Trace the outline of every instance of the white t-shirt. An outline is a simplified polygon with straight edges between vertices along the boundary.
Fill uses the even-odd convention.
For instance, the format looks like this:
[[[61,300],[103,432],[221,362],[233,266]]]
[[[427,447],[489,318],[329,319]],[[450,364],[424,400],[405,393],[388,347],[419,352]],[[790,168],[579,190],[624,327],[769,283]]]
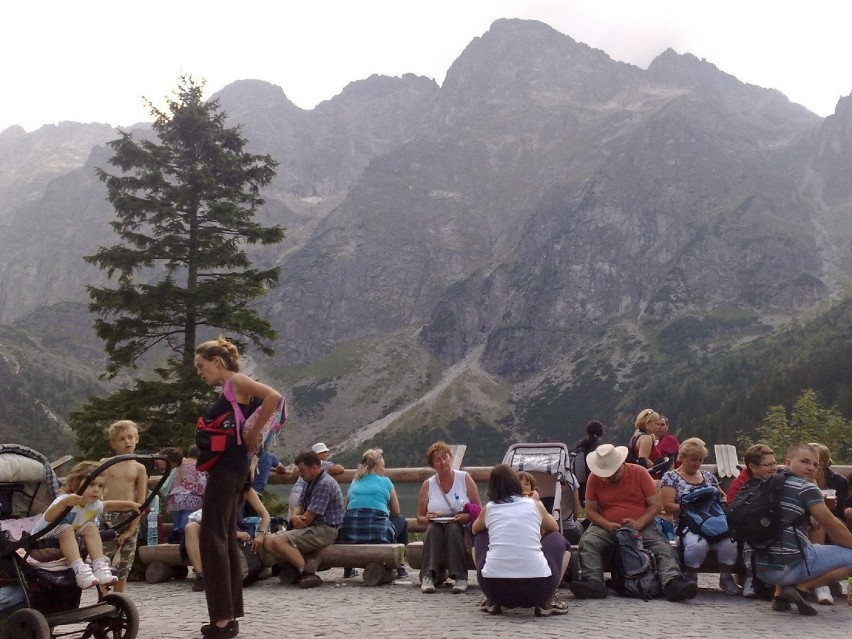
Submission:
[[[542,518],[533,499],[516,496],[511,503],[497,503],[491,502],[487,504],[485,522],[489,536],[489,549],[481,575],[491,578],[534,578],[551,576],[551,571],[542,551],[541,540],[541,530]]]
[[[65,524],[69,524],[76,531],[85,524],[91,522],[100,523],[100,518],[104,508],[103,501],[99,500],[90,504],[84,506],[80,505],[72,507],[71,511],[62,519],[58,525]],[[33,534],[47,527],[48,523],[42,515],[33,527]],[[58,497],[52,502],[51,507],[59,502],[67,496],[64,494]]]

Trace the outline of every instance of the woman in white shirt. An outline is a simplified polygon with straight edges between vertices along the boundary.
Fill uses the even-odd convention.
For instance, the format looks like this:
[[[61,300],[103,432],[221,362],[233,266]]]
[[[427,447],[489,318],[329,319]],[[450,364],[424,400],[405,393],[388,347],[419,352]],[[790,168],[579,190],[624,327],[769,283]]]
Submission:
[[[489,480],[488,495],[490,499],[473,525],[475,561],[479,583],[487,598],[483,608],[492,614],[500,614],[502,607],[534,607],[536,615],[564,614],[567,610],[565,603],[557,600],[555,594],[569,562],[570,554],[556,521],[539,501],[524,496],[516,473],[508,465],[500,464],[493,468]]]

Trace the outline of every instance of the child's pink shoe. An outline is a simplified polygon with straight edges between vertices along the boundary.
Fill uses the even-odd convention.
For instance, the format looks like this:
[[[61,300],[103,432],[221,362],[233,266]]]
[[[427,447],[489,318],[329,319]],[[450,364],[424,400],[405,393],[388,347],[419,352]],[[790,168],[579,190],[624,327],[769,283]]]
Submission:
[[[78,558],[71,566],[74,572],[76,582],[78,587],[82,589],[87,589],[99,585],[99,581],[95,576],[90,566]]]
[[[116,584],[119,580],[117,576],[113,575],[110,568],[110,561],[108,557],[103,557],[92,561],[92,568],[94,577],[98,580],[99,584],[103,586],[108,586]]]

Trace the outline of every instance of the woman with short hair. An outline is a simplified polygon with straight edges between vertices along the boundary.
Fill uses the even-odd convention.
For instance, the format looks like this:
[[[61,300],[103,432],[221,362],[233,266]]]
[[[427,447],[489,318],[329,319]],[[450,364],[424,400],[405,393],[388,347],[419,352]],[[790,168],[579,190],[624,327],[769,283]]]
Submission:
[[[427,525],[424,537],[421,573],[421,591],[425,593],[435,593],[435,587],[446,571],[454,581],[452,592],[458,594],[466,592],[468,586],[467,577],[467,553],[465,545],[465,529],[476,518],[471,516],[471,509],[478,511],[481,503],[477,487],[469,473],[452,468],[452,454],[448,444],[439,440],[429,447],[426,454],[428,465],[435,469],[436,474],[423,482],[419,494],[417,516],[418,523]]]
[[[725,496],[715,476],[701,467],[709,452],[700,438],[690,438],[681,443],[678,455],[681,464],[677,469],[666,472],[662,478],[660,491],[663,507],[666,513],[675,517],[680,517],[686,508],[684,498],[695,490],[706,487],[713,487],[717,492],[719,501],[724,502]],[[697,582],[698,571],[711,548],[717,557],[720,571],[719,586],[724,592],[733,595],[740,595],[743,591],[733,578],[733,571],[737,556],[737,544],[729,537],[716,541],[711,541],[679,524],[678,529],[679,541],[687,578]]]

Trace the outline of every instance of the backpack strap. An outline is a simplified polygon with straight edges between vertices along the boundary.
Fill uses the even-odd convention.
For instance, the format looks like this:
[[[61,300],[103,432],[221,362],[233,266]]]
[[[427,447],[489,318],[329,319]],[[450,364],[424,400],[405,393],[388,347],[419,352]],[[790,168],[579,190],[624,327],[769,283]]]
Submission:
[[[232,407],[236,424],[236,433],[237,445],[242,445],[242,439],[241,435],[242,427],[246,419],[237,401],[231,385],[231,377],[223,384],[223,395],[230,403]]]

